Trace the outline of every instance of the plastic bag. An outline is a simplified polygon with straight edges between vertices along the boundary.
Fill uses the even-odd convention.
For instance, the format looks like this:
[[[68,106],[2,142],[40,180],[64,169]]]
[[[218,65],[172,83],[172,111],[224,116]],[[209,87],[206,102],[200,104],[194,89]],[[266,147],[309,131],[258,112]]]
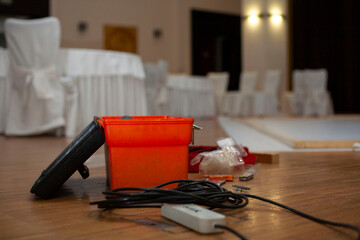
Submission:
[[[221,149],[213,151],[201,153],[191,160],[190,164],[194,165],[200,162],[199,169],[199,174],[212,175],[235,175],[241,172],[244,166],[244,162],[242,158],[246,156],[247,154],[244,148],[240,145],[236,145],[232,138],[225,138],[216,142]]]

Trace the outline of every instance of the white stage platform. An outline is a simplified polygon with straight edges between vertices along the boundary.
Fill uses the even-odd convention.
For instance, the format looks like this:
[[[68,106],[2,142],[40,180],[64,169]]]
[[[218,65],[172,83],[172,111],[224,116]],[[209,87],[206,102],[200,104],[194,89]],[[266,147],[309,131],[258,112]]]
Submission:
[[[250,151],[259,152],[303,151],[352,151],[352,145],[356,142],[360,142],[360,116],[340,116],[324,118],[241,118],[243,119],[220,116],[218,119],[219,123],[226,133],[233,138],[238,143],[249,147]]]

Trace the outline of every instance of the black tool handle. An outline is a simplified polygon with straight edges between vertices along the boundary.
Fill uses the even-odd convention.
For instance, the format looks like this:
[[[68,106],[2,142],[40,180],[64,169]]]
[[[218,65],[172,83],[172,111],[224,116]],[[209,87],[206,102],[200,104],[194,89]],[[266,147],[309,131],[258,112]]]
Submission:
[[[89,172],[86,166],[84,166],[84,162],[104,144],[105,140],[104,128],[97,122],[98,117],[95,117],[93,121],[74,139],[42,173],[36,181],[31,189],[31,193],[34,193],[42,198],[48,198],[52,197],[65,182],[78,170],[83,178],[87,178],[89,176]]]

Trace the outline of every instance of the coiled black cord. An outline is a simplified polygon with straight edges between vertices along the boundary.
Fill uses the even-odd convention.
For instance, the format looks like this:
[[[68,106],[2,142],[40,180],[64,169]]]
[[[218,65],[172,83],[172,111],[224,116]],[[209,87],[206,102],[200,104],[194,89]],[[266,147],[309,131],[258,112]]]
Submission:
[[[98,205],[99,208],[138,208],[161,207],[161,203],[182,204],[196,204],[206,206],[212,209],[215,208],[240,208],[246,206],[248,203],[248,198],[242,195],[233,193],[211,182],[207,181],[179,180],[175,180],[160,185],[153,188],[145,188],[135,187],[121,188],[104,192],[106,196],[106,200],[89,203],[92,205]],[[179,183],[179,186],[173,189],[163,189],[161,188],[174,183]],[[160,203],[157,205],[153,205],[153,203]],[[136,192],[128,192],[130,191],[138,191]]]
[[[267,202],[285,209],[310,220],[323,224],[351,229],[358,232],[357,240],[360,240],[360,228],[353,225],[329,221],[318,218],[312,216],[271,200],[254,195],[242,193],[240,194],[234,193],[223,188],[214,183],[207,181],[183,180],[175,180],[157,186],[153,188],[144,188],[136,187],[120,188],[110,191],[103,192],[106,196],[106,200],[93,202],[89,203],[92,205],[98,205],[99,208],[107,209],[118,208],[152,208],[156,207],[160,208],[162,203],[179,204],[194,204],[206,206],[211,209],[218,208],[222,208],[235,209],[245,207],[248,203],[248,198],[252,198]],[[242,239],[247,239],[229,227],[217,226],[230,231]],[[178,187],[171,189],[161,189],[171,184],[178,184]]]

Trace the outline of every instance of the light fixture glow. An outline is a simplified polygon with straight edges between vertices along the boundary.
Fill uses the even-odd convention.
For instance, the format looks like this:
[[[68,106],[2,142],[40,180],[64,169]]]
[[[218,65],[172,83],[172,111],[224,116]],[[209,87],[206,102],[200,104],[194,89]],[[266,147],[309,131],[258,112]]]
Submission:
[[[255,15],[252,15],[251,17],[250,15],[248,19],[250,24],[254,25],[258,23],[259,21],[259,17]]]
[[[269,19],[275,25],[279,25],[286,17],[277,9],[273,9],[269,14],[268,12],[260,13],[258,11],[254,10],[250,11],[248,15],[241,18],[248,21],[250,25],[257,25],[260,21],[262,19]]]
[[[271,21],[275,24],[279,24],[283,19],[283,17],[279,14],[275,14],[271,15]]]
[[[251,25],[254,25],[258,23],[259,21],[259,17],[257,12],[255,11],[251,11],[248,17],[248,20]]]

